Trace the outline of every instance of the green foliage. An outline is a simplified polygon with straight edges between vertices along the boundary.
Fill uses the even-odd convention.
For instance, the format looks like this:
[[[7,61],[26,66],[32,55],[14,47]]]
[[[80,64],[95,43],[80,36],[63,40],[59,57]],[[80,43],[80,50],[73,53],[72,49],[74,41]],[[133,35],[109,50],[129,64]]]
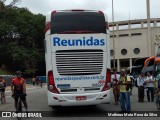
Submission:
[[[35,72],[38,70],[36,69],[26,69],[24,73],[25,74],[34,76],[32,75],[35,75]]]
[[[14,6],[8,5],[10,6],[6,6],[0,1],[1,8],[0,17],[0,59],[0,65],[3,64],[11,64],[15,69],[16,70],[20,68],[23,68],[27,74],[32,74],[33,72],[34,74],[37,69],[38,63],[43,63],[44,61],[44,46],[43,42],[44,38],[45,17],[44,16],[40,14],[36,15],[32,13],[26,8],[19,8]]]

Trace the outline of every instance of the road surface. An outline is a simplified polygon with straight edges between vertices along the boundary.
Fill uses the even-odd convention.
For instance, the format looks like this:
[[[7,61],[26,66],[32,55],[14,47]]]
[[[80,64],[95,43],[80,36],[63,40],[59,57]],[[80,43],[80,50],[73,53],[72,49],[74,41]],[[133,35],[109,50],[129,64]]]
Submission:
[[[34,111],[34,112],[38,111],[39,112],[44,112],[42,113],[47,114],[51,117],[46,118],[48,120],[50,119],[55,120],[55,119],[59,120],[63,119],[68,120],[73,119],[77,120],[86,119],[99,119],[97,120],[106,119],[114,119],[114,120],[118,119],[127,120],[131,119],[142,120],[148,120],[153,119],[157,120],[158,117],[107,117],[107,112],[114,111],[120,111],[120,105],[115,105],[114,102],[113,96],[110,104],[105,104],[94,106],[73,107],[63,107],[58,110],[55,110],[49,107],[48,108],[47,99],[47,93],[46,86],[43,86],[43,88],[35,87],[36,86],[32,86],[27,89],[27,102],[29,107],[29,111]],[[133,90],[133,94],[131,97],[131,107],[132,111],[150,111],[150,112],[154,111],[158,111],[156,108],[155,102],[149,102],[139,103],[137,97],[137,88],[134,88]],[[11,96],[11,91],[8,90],[6,93],[7,97],[7,103],[5,104],[1,104],[0,107],[0,111],[15,111],[13,98]],[[44,118],[24,118],[21,120],[25,119],[26,120],[39,119],[43,120]],[[13,120],[11,119],[15,120],[17,118],[0,118],[0,119]],[[145,97],[145,102],[146,100],[146,95]]]

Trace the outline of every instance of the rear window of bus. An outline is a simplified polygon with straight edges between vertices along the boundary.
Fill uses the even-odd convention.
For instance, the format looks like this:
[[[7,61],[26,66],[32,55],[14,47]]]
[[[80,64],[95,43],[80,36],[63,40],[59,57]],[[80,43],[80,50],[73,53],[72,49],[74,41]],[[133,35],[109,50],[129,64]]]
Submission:
[[[51,34],[59,34],[63,33],[63,34],[75,31],[86,31],[96,33],[106,33],[106,28],[104,14],[102,14],[94,12],[58,12],[51,15]]]

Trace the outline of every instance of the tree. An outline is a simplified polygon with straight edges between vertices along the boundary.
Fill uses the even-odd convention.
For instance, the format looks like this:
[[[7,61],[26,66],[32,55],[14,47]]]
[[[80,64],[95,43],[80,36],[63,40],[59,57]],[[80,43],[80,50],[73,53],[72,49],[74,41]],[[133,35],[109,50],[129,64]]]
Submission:
[[[22,1],[20,0],[14,0],[9,4],[12,6],[16,4],[18,4]],[[7,0],[5,0],[5,1],[6,1]]]
[[[9,6],[11,5],[6,6],[2,3],[3,13],[0,17],[0,50],[4,51],[0,53],[0,58],[2,55],[3,59],[0,60],[0,64],[9,64],[10,67],[15,68],[15,70],[22,67],[27,74],[32,73],[32,74],[38,71],[38,67],[37,67],[39,63],[44,63],[44,47],[43,43],[44,37],[44,28],[45,18],[43,15],[39,14],[37,15],[32,13],[26,8],[19,8],[15,6]],[[43,70],[45,71],[45,67]]]
[[[12,0],[10,4],[12,6],[21,2],[21,0]],[[4,2],[3,3],[7,1],[8,0],[0,0],[0,2]]]

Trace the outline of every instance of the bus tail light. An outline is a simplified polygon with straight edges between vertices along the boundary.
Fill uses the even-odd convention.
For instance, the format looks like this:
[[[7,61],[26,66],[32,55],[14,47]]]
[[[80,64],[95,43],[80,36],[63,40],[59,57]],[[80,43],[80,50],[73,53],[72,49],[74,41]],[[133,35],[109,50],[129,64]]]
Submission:
[[[109,69],[107,69],[106,78],[105,84],[102,90],[102,91],[106,91],[106,90],[110,89],[111,79],[111,70]]]
[[[105,14],[101,11],[99,11],[100,14]]]
[[[52,71],[48,71],[48,84],[49,86],[48,87],[49,91],[55,93],[59,94],[59,92],[55,85],[53,73]]]

